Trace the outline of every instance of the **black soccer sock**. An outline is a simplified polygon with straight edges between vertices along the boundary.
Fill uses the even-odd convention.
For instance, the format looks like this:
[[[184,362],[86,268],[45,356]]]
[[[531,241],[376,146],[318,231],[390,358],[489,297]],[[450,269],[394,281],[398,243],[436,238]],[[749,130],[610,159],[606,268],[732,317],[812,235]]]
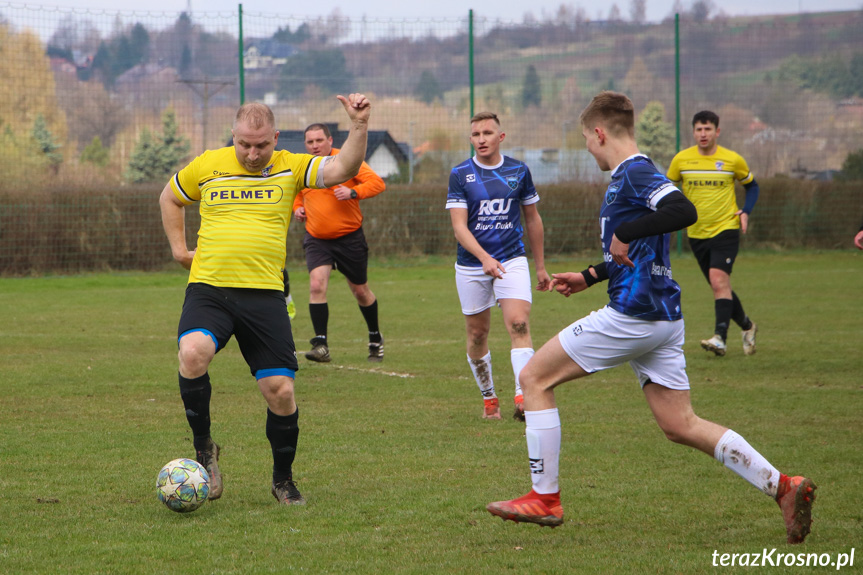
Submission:
[[[715,334],[721,336],[724,342],[727,338],[727,334],[731,318],[733,306],[733,300],[729,299],[717,299],[715,302]]]
[[[188,379],[178,374],[181,397],[184,405],[187,419],[193,433],[193,439],[196,450],[202,449],[207,446],[207,441],[210,437],[210,400],[212,391],[209,374],[207,373],[197,378]]]
[[[731,318],[744,331],[751,329],[752,323],[744,311],[742,304],[736,293],[732,291],[733,308]]]
[[[286,269],[282,269],[283,279],[283,288],[284,294],[286,298],[290,295],[290,282],[289,275]]]
[[[326,343],[329,311],[328,310],[328,305],[325,301],[324,303],[310,303],[309,308],[310,316],[315,334],[315,338],[313,338],[312,342],[314,345],[316,341],[319,343]]]
[[[271,445],[273,457],[273,483],[292,478],[292,465],[295,457],[298,440],[298,408],[293,414],[285,416],[277,415],[267,409],[266,435]]]
[[[369,342],[378,343],[381,341],[381,334],[379,333],[378,314],[378,303],[376,299],[373,303],[368,306],[358,306],[367,324],[369,335]]]

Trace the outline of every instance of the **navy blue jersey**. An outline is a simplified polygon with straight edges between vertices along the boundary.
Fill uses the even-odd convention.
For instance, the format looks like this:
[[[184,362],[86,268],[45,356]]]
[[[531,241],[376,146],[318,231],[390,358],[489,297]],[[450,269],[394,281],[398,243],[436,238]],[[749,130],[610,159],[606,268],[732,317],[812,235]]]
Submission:
[[[500,165],[492,167],[483,166],[471,158],[453,168],[449,181],[446,208],[463,208],[468,210],[467,226],[485,251],[492,257],[501,262],[525,255],[520,209],[522,205],[529,205],[540,201],[528,167],[522,162],[503,155]],[[468,267],[482,267],[481,262],[459,244],[457,264]]]
[[[609,249],[615,229],[622,223],[635,220],[656,210],[657,203],[669,193],[678,190],[670,180],[660,173],[648,157],[641,155],[635,155],[625,160],[614,170],[600,213],[600,220],[603,254],[609,275],[608,292],[610,299],[609,306],[617,311],[630,316],[653,321],[668,321],[682,319],[680,287],[672,278],[669,251],[670,234],[653,235],[630,242],[628,255],[635,267],[631,268],[613,262]]]

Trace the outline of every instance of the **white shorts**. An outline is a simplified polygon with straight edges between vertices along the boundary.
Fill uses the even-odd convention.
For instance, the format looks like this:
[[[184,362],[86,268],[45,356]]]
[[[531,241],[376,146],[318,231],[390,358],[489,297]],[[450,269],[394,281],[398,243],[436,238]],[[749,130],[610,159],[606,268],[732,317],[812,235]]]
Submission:
[[[532,302],[531,281],[530,272],[527,258],[523,256],[500,263],[506,271],[500,279],[484,274],[481,267],[466,267],[455,264],[457,290],[464,315],[475,315],[493,306],[500,299],[518,299]]]
[[[685,334],[683,320],[669,321],[648,321],[625,315],[609,307],[605,307],[573,323],[558,334],[559,341],[569,357],[588,373],[609,369],[628,361],[636,374],[642,387],[649,381],[674,390],[689,390],[689,385],[683,348]]]

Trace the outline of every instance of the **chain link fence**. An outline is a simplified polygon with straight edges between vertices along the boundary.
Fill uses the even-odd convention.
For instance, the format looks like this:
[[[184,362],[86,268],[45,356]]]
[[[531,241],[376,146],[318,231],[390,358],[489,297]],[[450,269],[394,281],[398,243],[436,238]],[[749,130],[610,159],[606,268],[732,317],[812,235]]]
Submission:
[[[373,255],[387,257],[454,253],[455,243],[444,206],[449,169],[470,155],[468,134],[470,113],[489,109],[499,114],[506,134],[503,152],[528,162],[540,191],[549,252],[560,254],[596,249],[597,202],[605,181],[584,149],[577,114],[602,88],[624,91],[637,105],[641,148],[665,166],[678,148],[692,145],[690,119],[697,110],[712,109],[721,116],[721,144],[744,155],[763,189],[744,248],[847,248],[863,214],[863,194],[849,158],[863,143],[863,11],[740,19],[693,12],[659,23],[625,20],[613,13],[600,22],[565,6],[545,21],[505,22],[471,12],[433,21],[343,18],[336,12],[313,20],[266,13],[162,13],[67,10],[0,3],[0,110],[1,166],[7,175],[0,184],[0,274],[11,275],[103,269],[158,269],[172,263],[159,218],[158,196],[172,172],[205,149],[225,146],[237,106],[243,101],[263,101],[273,108],[285,142],[312,122],[330,122],[345,130],[345,115],[334,94],[362,91],[373,101],[369,162],[389,183],[387,192],[362,204]],[[302,225],[292,224],[288,242],[289,260],[301,260]],[[189,213],[190,245],[194,245],[197,213]]]

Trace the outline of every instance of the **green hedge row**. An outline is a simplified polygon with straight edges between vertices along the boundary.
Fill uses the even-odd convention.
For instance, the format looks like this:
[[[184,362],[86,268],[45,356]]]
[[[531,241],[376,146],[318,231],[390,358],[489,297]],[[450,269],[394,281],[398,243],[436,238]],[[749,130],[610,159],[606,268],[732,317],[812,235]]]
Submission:
[[[5,276],[79,272],[93,270],[160,270],[173,263],[162,228],[158,202],[161,185],[141,185],[118,187],[63,188],[25,193],[0,190],[0,273]],[[744,248],[790,249],[795,248],[839,249],[849,247],[863,217],[863,182],[817,182],[776,178],[760,181],[761,197],[751,220],[750,232],[744,239]],[[364,227],[373,257],[404,257],[454,254],[455,244],[445,203],[446,186],[391,185],[385,193],[362,203],[365,219]],[[597,218],[604,185],[574,183],[540,187],[540,209],[544,221],[546,253],[551,256],[599,249]],[[288,238],[288,260],[302,261],[302,224],[292,223]],[[193,245],[200,218],[194,208],[186,210],[189,245]]]

